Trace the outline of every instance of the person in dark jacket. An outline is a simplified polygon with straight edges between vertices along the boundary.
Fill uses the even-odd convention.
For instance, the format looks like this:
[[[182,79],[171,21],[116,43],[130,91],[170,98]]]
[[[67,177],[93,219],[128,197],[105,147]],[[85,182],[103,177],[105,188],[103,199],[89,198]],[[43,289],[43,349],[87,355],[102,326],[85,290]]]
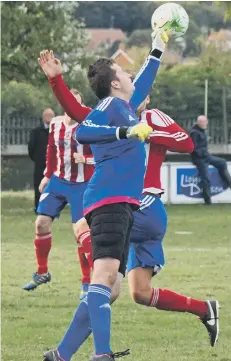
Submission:
[[[43,178],[43,173],[45,169],[46,165],[46,151],[48,142],[49,130],[49,125],[52,119],[55,115],[52,109],[48,108],[43,111],[43,124],[31,130],[28,145],[28,153],[30,158],[34,163],[34,171],[33,178],[35,198],[34,200],[35,206],[35,213],[36,211],[40,196],[40,193],[38,188],[40,183]]]
[[[190,137],[192,138],[194,145],[194,150],[191,155],[192,163],[197,167],[201,180],[203,192],[203,197],[206,204],[211,204],[210,181],[209,182],[208,167],[209,165],[213,165],[218,171],[223,181],[231,188],[231,177],[228,171],[226,161],[222,158],[212,155],[208,151],[208,138],[206,130],[208,125],[208,118],[203,115],[198,116],[196,124],[192,128],[190,132]]]

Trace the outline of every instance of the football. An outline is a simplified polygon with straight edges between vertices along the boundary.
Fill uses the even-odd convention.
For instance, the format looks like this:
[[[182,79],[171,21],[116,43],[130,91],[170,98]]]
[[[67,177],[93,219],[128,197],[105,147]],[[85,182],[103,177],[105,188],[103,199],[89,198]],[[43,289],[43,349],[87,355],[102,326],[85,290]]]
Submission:
[[[151,19],[151,25],[154,32],[161,27],[167,33],[169,37],[178,38],[185,34],[188,28],[189,20],[188,14],[182,6],[178,4],[174,3],[167,3],[158,7],[154,12]]]

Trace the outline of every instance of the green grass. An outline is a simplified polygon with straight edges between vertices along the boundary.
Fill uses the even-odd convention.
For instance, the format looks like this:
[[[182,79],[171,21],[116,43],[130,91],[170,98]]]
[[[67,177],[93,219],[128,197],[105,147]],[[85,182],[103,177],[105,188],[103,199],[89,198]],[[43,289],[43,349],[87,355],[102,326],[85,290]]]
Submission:
[[[231,361],[231,308],[230,304],[231,288],[231,205],[219,205],[208,207],[201,205],[192,206],[168,206],[169,222],[168,232],[165,240],[166,268],[152,281],[156,286],[170,288],[178,292],[203,299],[218,297],[222,307],[220,317],[221,334],[219,342],[214,349],[209,346],[206,330],[194,315],[159,311],[135,305],[129,297],[127,285],[125,279],[121,297],[113,307],[112,318],[112,347],[116,352],[131,347],[132,355],[125,360],[146,361]],[[35,268],[33,241],[34,233],[34,218],[31,193],[3,193],[2,198],[2,361],[41,361],[44,349],[56,346],[64,333],[78,303],[78,295],[80,283],[79,267],[76,261],[76,250],[70,222],[69,208],[65,210],[60,220],[53,224],[53,247],[50,257],[50,269],[53,279],[49,285],[42,286],[34,292],[27,293],[21,289],[24,283],[30,280],[31,275]],[[72,360],[87,361],[92,351],[92,340],[91,337]],[[193,234],[179,235],[174,233],[180,231],[189,231]]]

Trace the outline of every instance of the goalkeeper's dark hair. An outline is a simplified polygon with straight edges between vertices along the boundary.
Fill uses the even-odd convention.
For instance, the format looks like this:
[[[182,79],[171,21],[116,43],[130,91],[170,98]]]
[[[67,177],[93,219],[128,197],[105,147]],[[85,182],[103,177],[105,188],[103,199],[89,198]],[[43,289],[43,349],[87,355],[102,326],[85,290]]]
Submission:
[[[102,99],[109,96],[111,91],[111,82],[116,79],[116,71],[112,69],[112,65],[116,63],[111,59],[105,58],[100,58],[93,64],[89,66],[88,75],[88,79],[92,90],[99,99]]]

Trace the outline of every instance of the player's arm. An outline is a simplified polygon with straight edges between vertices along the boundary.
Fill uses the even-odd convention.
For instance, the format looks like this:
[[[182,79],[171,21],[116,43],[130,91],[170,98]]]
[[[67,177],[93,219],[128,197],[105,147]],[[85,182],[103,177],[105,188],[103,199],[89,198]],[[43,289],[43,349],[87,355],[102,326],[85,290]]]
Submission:
[[[176,122],[167,115],[157,109],[153,109],[153,110],[146,112],[146,122],[152,127],[153,131],[150,135],[150,142],[161,145],[165,146],[169,151],[176,152],[182,152],[191,153],[194,148],[193,142],[189,135],[185,131],[184,129],[179,126]]]
[[[91,111],[91,108],[84,106],[78,102],[68,88],[63,79],[62,76],[63,69],[60,61],[54,56],[53,51],[44,50],[40,53],[40,57],[38,59],[39,64],[43,70],[49,81],[54,94],[60,104],[71,119],[76,120],[79,124],[84,120]]]
[[[86,155],[78,153],[74,153],[73,155],[75,163],[79,164],[80,163],[87,165],[91,165],[91,166],[95,164],[94,158],[92,154],[88,154]]]
[[[56,166],[56,160],[57,150],[54,139],[54,129],[55,125],[54,122],[51,122],[49,128],[49,133],[47,149],[46,154],[46,167],[44,171],[44,175],[45,177],[50,178],[53,174],[55,170]]]
[[[81,104],[80,104],[71,92],[64,81],[62,76],[61,74],[53,78],[48,78],[49,81],[54,94],[62,107],[71,119],[75,120],[79,123],[81,123],[88,115],[91,111],[92,109]]]
[[[88,155],[84,155],[85,159],[85,164],[90,165],[94,165],[95,163],[95,162],[94,158],[92,154],[86,154]]]
[[[152,128],[146,124],[141,124],[141,123],[131,127],[123,126],[112,126],[109,124],[113,124],[113,118],[115,118],[117,113],[116,112],[110,116],[110,111],[98,111],[97,109],[90,114],[90,115],[76,130],[76,138],[79,143],[83,144],[87,144],[106,143],[124,139],[138,138],[140,141],[144,141],[147,136],[149,135],[152,130]],[[122,116],[119,112],[119,109],[114,108],[118,113],[118,118]]]
[[[40,192],[41,193],[42,193],[44,189],[50,181],[50,177],[52,176],[55,171],[56,165],[56,159],[57,151],[54,140],[54,122],[51,122],[49,128],[49,133],[47,149],[46,154],[46,167],[44,171],[44,176],[40,183],[39,187],[38,188]]]
[[[130,100],[130,105],[135,112],[140,104],[144,101],[146,97],[150,92],[154,82],[160,65],[160,61],[166,45],[168,38],[166,34],[159,31],[156,34],[152,44],[152,48],[149,55],[146,59],[144,63],[139,72],[134,80],[135,90],[131,99]]]

